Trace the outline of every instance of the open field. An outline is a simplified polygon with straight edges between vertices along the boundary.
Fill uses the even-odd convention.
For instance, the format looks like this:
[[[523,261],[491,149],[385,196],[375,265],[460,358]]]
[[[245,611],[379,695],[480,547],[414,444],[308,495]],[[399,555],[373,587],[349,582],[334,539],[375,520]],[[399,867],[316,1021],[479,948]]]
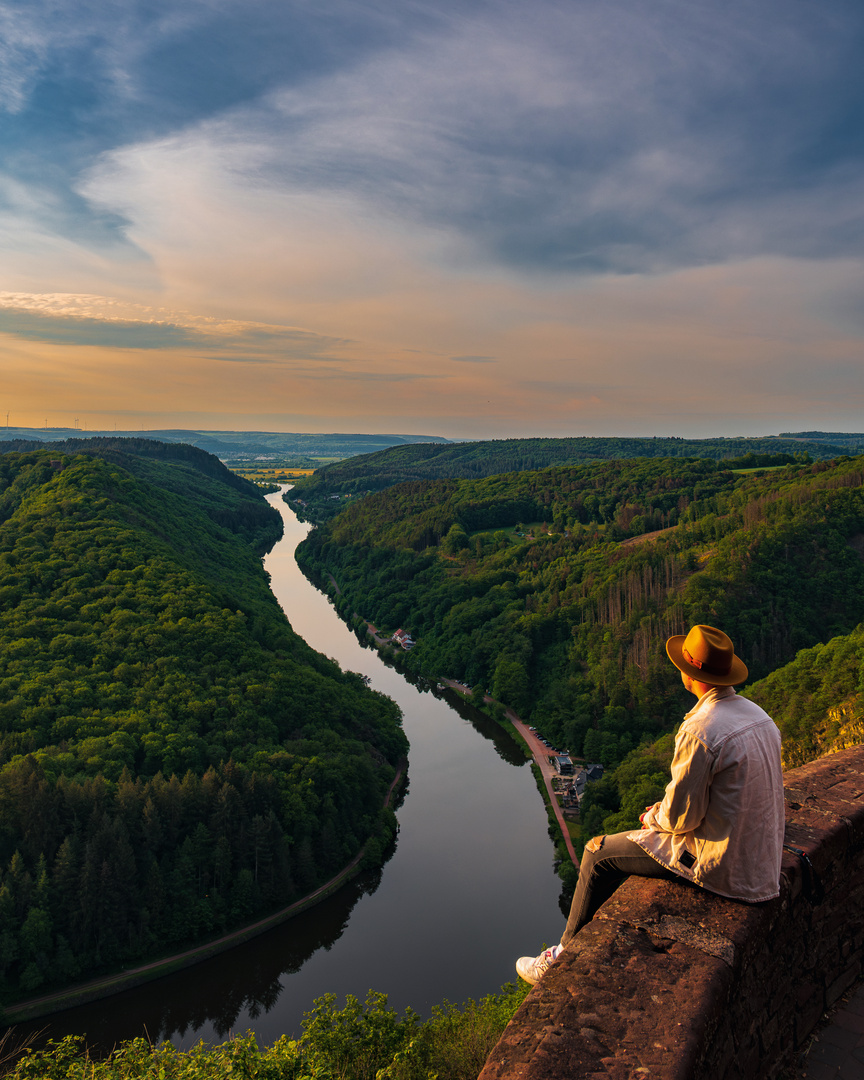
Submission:
[[[786,468],[786,465],[776,465],[772,466],[760,466],[749,468],[733,469],[732,472],[742,475],[754,473],[768,472]]]
[[[310,476],[316,469],[308,467],[299,467],[288,465],[269,465],[255,464],[253,465],[233,465],[231,470],[244,478],[256,483],[287,483]]]

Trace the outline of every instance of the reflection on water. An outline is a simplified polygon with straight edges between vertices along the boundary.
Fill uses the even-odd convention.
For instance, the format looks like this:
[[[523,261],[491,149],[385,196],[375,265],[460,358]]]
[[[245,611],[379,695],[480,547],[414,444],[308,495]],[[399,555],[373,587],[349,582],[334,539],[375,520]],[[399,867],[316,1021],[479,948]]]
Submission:
[[[330,602],[301,575],[292,553],[307,531],[275,495],[270,500],[283,514],[286,534],[265,560],[273,589],[295,629],[314,648],[336,659],[343,667],[369,676],[372,687],[394,698],[401,707],[410,744],[410,786],[398,811],[400,831],[384,869],[356,878],[327,900],[252,941],[186,970],[101,1001],[34,1022],[31,1029],[48,1028],[47,1037],[83,1032],[100,1047],[143,1034],[187,1048],[198,1041],[217,1042],[233,1032],[253,1030],[261,1043],[270,1044],[283,1034],[299,1035],[303,1016],[325,992],[364,998],[370,988],[385,993],[397,1011],[409,1006],[424,1016],[445,999],[458,1002],[492,993],[514,977],[513,960],[557,938],[563,924],[558,903],[560,880],[555,876],[544,805],[518,745],[505,731],[450,690],[440,691],[426,680],[409,681],[385,663],[374,649],[362,648],[353,632],[339,620]]]
[[[443,703],[472,725],[476,732],[493,744],[500,757],[509,764],[518,767],[526,764],[526,758],[522,746],[503,728],[488,715],[471,705],[464,695],[449,687],[439,689],[437,682],[411,672],[397,669],[391,657],[386,653],[379,654],[369,638],[369,643],[362,646],[374,653],[377,662],[399,673],[399,677],[414,688],[420,694],[430,694]]]
[[[234,1032],[255,1026],[254,1021],[273,1010],[285,987],[285,977],[295,975],[318,950],[330,950],[346,930],[354,906],[362,897],[374,894],[382,881],[383,868],[362,873],[333,895],[290,921],[243,945],[167,977],[89,1005],[74,1008],[16,1029],[18,1035],[43,1031],[39,1044],[72,1033],[86,1033],[94,1053],[105,1053],[119,1041],[144,1036],[156,1042],[169,1040],[179,1045],[193,1045],[206,1030],[209,1040],[222,1040]],[[386,854],[386,862],[395,854],[395,842]],[[245,1018],[242,1026],[238,1027],[239,1017]]]

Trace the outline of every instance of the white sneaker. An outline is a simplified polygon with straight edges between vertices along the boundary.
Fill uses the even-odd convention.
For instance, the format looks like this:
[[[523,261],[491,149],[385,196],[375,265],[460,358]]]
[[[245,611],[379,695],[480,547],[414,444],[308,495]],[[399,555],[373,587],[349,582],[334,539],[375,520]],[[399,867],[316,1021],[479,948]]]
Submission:
[[[557,958],[560,951],[560,946],[554,946],[547,949],[536,957],[521,957],[516,963],[516,969],[518,976],[531,985],[535,985],[546,971]]]

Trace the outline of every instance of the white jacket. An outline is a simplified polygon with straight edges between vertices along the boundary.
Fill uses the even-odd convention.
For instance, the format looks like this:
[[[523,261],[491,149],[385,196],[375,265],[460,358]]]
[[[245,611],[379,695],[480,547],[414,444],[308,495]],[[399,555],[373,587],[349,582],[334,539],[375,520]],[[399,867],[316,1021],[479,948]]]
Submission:
[[[779,730],[769,716],[756,704],[737,695],[732,687],[717,687],[704,694],[685,717],[677,736],[671,774],[663,800],[646,812],[643,829],[629,833],[628,837],[669,870],[719,895],[756,903],[778,896],[785,816]]]

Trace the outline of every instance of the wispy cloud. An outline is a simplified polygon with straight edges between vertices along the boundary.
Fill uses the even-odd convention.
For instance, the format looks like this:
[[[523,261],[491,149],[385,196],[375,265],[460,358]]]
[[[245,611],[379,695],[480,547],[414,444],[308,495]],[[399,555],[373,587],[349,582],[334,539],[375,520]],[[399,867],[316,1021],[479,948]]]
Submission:
[[[306,369],[299,373],[306,379],[324,381],[328,380],[337,381],[341,383],[354,382],[370,385],[381,383],[412,383],[443,378],[437,373],[408,372],[395,370],[387,371],[353,370],[349,369],[339,370],[316,370]]]
[[[276,362],[279,358],[346,362],[345,349],[354,342],[296,328],[271,326],[198,316],[150,308],[102,296],[67,294],[28,294],[0,292],[0,332],[37,341],[129,349],[225,349],[227,354],[217,358],[239,362]],[[241,352],[258,349],[258,358],[247,355],[231,355],[235,350]]]

